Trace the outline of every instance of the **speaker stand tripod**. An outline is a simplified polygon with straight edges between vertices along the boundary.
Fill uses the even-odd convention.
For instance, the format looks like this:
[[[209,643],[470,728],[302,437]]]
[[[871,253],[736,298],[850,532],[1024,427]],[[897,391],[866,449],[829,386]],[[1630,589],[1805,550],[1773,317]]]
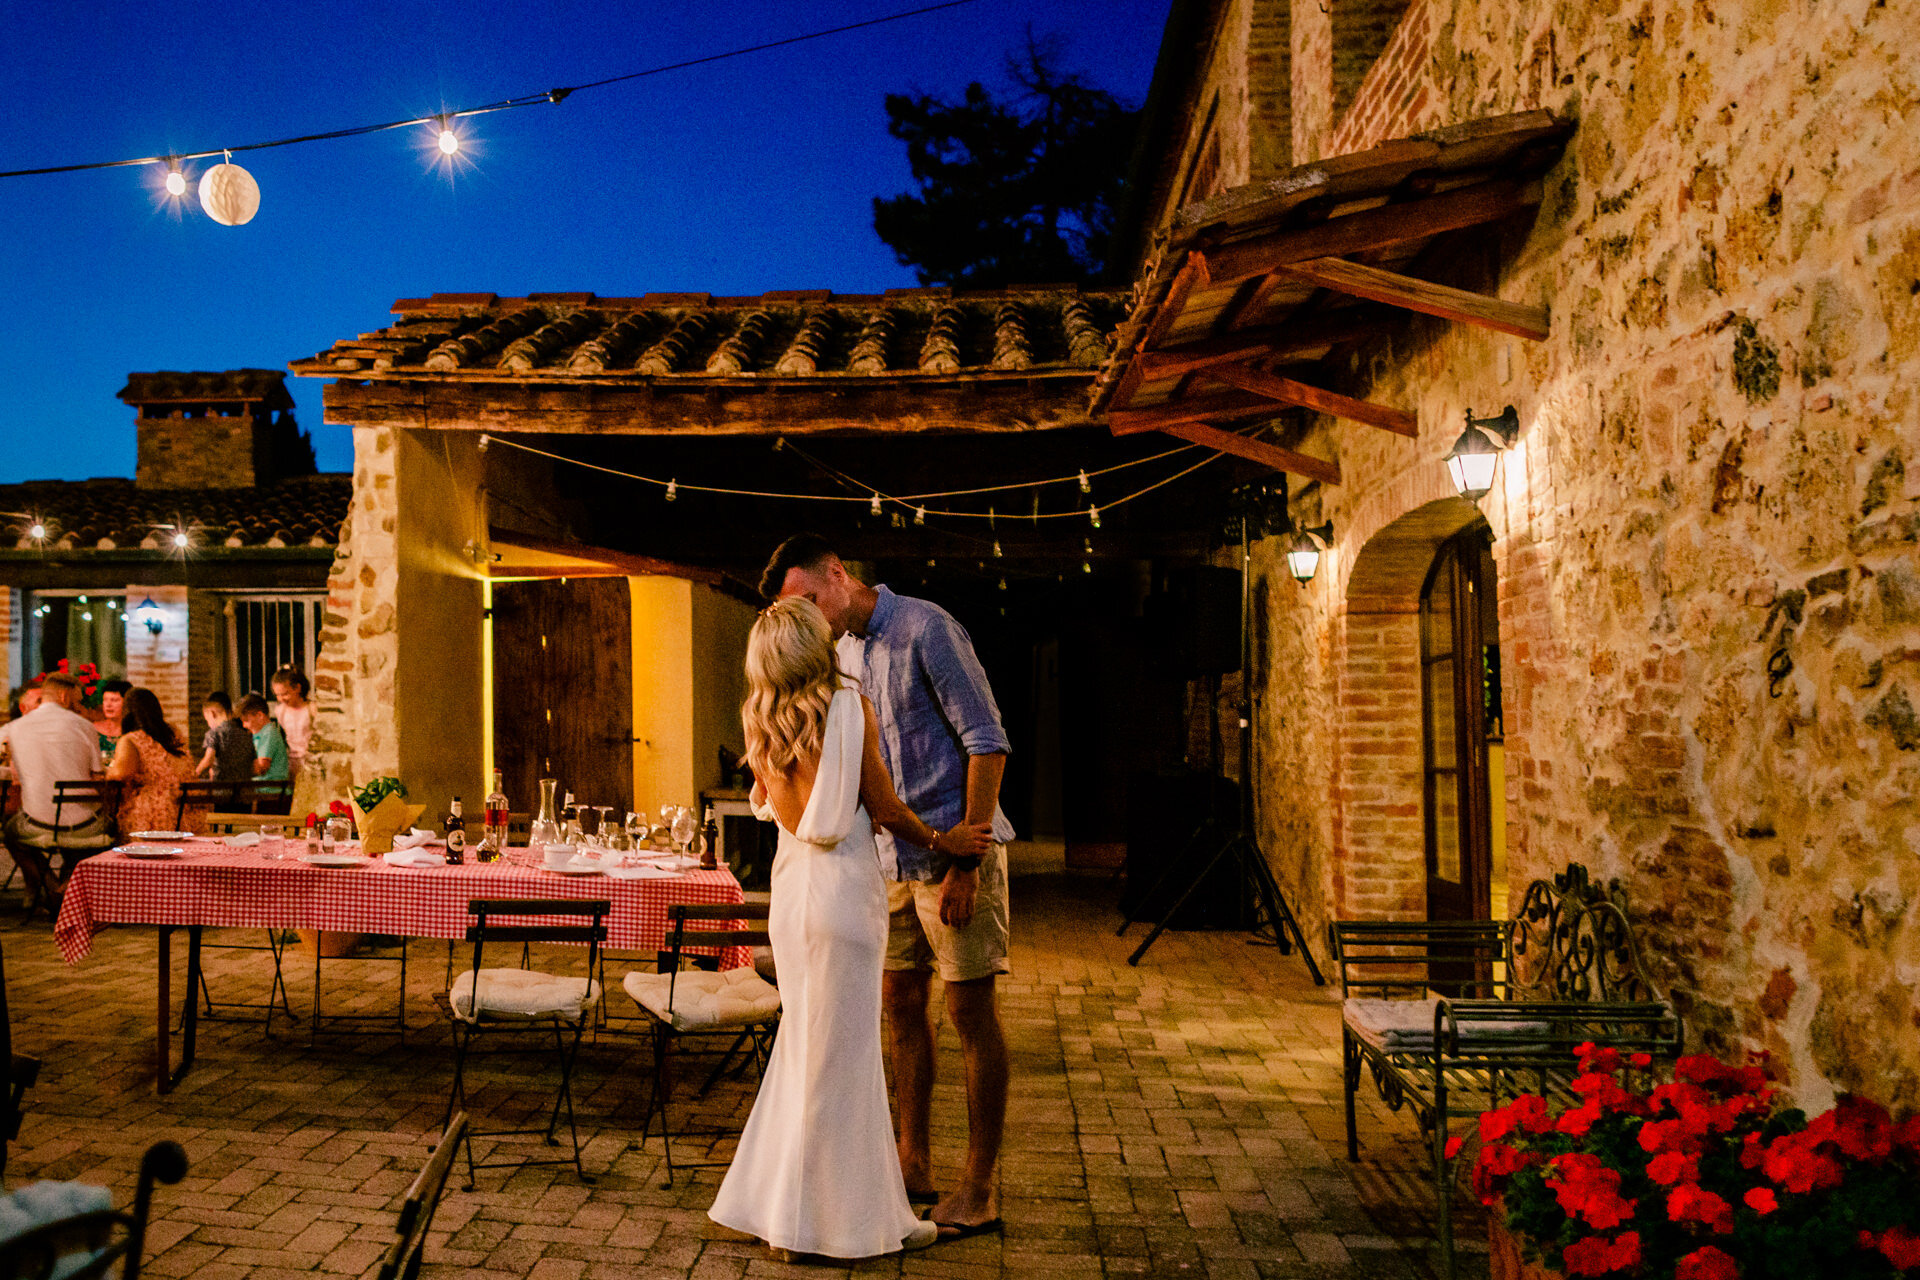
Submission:
[[[1238,721],[1240,777],[1237,826],[1222,834],[1210,816],[1194,833],[1146,897],[1155,897],[1169,882],[1189,850],[1212,849],[1137,949],[1127,958],[1130,966],[1138,963],[1192,895],[1221,863],[1230,859],[1240,868],[1243,883],[1253,883],[1260,918],[1255,921],[1255,934],[1270,928],[1281,954],[1290,954],[1296,944],[1316,986],[1326,982],[1254,835],[1252,756],[1252,616],[1249,520],[1241,520],[1241,677]],[[1118,932],[1123,934],[1133,919],[1126,919]]]

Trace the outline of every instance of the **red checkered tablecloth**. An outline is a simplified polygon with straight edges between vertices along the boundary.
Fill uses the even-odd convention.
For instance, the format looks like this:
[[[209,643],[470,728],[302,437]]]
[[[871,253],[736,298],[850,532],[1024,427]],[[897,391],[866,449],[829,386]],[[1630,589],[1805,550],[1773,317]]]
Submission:
[[[562,875],[539,867],[528,849],[512,848],[501,862],[415,868],[394,867],[377,857],[363,867],[331,868],[309,865],[293,855],[277,861],[266,858],[259,847],[236,849],[214,840],[183,843],[180,857],[143,860],[112,851],[86,859],[74,869],[53,934],[65,961],[75,964],[90,953],[93,934],[110,924],[283,928],[460,939],[472,922],[467,903],[478,898],[555,898],[609,901],[608,948],[654,952],[662,947],[671,903],[728,904],[744,901],[742,890],[729,869],[692,870],[668,880]],[[725,969],[752,963],[749,950],[731,947],[721,958]]]

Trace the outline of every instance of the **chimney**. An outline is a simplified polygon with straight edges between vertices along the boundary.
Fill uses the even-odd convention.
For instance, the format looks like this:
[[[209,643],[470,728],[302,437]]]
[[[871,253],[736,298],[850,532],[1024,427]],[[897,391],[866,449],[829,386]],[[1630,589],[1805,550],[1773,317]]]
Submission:
[[[153,489],[226,489],[270,485],[284,478],[314,474],[316,467],[310,439],[296,424],[283,370],[241,369],[221,372],[177,372],[133,373],[117,397],[136,408],[138,441],[135,486]]]

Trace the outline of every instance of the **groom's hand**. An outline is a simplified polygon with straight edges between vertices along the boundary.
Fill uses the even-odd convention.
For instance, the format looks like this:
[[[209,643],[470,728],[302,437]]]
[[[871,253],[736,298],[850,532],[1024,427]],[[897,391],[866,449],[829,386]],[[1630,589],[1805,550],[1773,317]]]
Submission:
[[[979,875],[978,869],[964,870],[958,867],[950,867],[943,881],[940,902],[940,920],[950,927],[962,928],[969,924],[974,914]]]

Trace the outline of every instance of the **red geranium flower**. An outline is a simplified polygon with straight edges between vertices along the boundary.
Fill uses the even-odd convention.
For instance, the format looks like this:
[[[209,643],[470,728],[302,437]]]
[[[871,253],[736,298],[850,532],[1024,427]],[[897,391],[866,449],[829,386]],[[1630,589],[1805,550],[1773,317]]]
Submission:
[[[351,817],[352,812],[350,806],[344,801],[336,799],[329,803],[329,812],[332,814]]]
[[[1734,1226],[1732,1207],[1724,1198],[1695,1184],[1683,1182],[1668,1195],[1667,1208],[1669,1218],[1675,1222],[1697,1222],[1708,1227],[1717,1234],[1730,1234]]]
[[[1920,1235],[1899,1224],[1879,1235],[1876,1246],[1879,1250],[1896,1269],[1904,1270],[1920,1266]]]
[[[1626,1200],[1618,1194],[1622,1175],[1603,1164],[1599,1157],[1588,1153],[1570,1153],[1553,1157],[1549,1164],[1548,1178],[1563,1212],[1601,1230],[1611,1230],[1631,1218],[1637,1205],[1636,1201]]]
[[[1641,1244],[1638,1232],[1626,1232],[1617,1237],[1592,1236],[1567,1246],[1562,1253],[1563,1266],[1570,1275],[1602,1275],[1617,1271],[1626,1271],[1638,1266],[1641,1259]]]
[[[1697,1182],[1699,1177],[1697,1156],[1669,1151],[1653,1156],[1648,1162],[1646,1167],[1649,1178],[1656,1183],[1665,1186],[1672,1186],[1678,1182]]]
[[[1771,1189],[1760,1187],[1749,1189],[1743,1198],[1746,1205],[1762,1216],[1775,1211],[1778,1207],[1777,1197]]]
[[[1733,1258],[1723,1251],[1713,1246],[1706,1246],[1681,1257],[1678,1261],[1675,1272],[1675,1280],[1738,1280],[1739,1270]]]

